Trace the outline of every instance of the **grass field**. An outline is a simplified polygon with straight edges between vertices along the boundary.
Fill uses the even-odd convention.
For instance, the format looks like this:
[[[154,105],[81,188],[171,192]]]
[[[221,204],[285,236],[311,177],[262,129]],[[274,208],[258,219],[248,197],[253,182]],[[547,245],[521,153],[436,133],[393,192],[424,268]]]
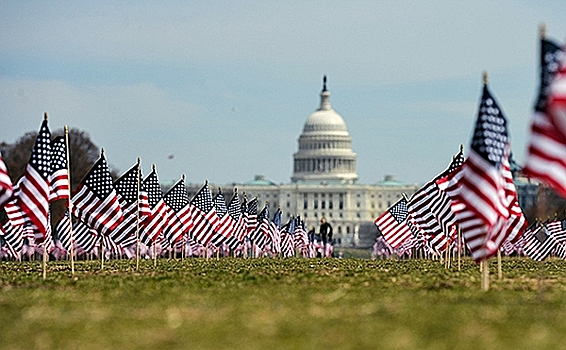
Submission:
[[[527,259],[511,258],[503,260],[503,281],[491,274],[491,288],[487,293],[480,290],[480,271],[472,261],[465,260],[459,273],[456,268],[445,269],[439,261],[406,261],[351,259],[223,259],[160,260],[155,268],[152,261],[143,261],[138,272],[134,271],[135,263],[128,261],[110,261],[100,270],[100,262],[79,262],[73,278],[67,262],[50,262],[47,280],[42,280],[40,262],[0,262],[0,347],[4,349],[104,349],[108,348],[141,349],[395,349],[557,349],[566,347],[566,261],[558,260],[537,263]],[[492,261],[490,269],[493,273],[497,269]]]

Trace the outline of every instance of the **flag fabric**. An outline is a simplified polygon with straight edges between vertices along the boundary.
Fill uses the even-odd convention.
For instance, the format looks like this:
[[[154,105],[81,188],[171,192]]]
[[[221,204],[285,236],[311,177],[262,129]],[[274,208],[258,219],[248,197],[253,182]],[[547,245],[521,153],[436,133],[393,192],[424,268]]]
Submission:
[[[410,227],[408,226],[407,221],[408,214],[407,201],[405,198],[401,198],[373,221],[389,245],[394,249],[400,247],[402,243],[413,235]]]
[[[10,178],[5,164],[0,153],[0,208],[4,207],[5,203],[9,202],[12,197],[13,193],[13,188],[12,183]]]
[[[59,220],[55,227],[56,234],[59,241],[65,250],[70,251],[71,245],[71,224],[68,209],[63,216]]]
[[[142,230],[140,238],[141,242],[148,246],[157,241],[162,237],[166,216],[166,206],[163,198],[163,194],[159,182],[157,171],[154,167],[149,175],[143,180],[143,187],[147,193],[148,205],[150,214],[144,217],[141,224]]]
[[[208,183],[207,181],[190,201],[191,215],[191,227],[189,233],[192,238],[205,246],[212,242],[215,246],[219,246],[222,243],[224,238],[217,231],[219,223],[219,219],[215,209]]]
[[[96,230],[88,227],[87,224],[83,223],[83,222],[79,220],[73,224],[73,236],[75,244],[85,252],[88,253],[92,251],[97,243],[98,239],[98,234]],[[81,254],[80,250],[77,250],[77,254]]]
[[[51,190],[49,197],[50,202],[69,198],[69,182],[67,162],[67,150],[65,138],[64,136],[59,136],[51,141],[51,148],[52,152],[51,157],[51,173],[49,178]]]
[[[219,218],[218,232],[225,237],[226,244],[233,250],[237,248],[239,244],[238,240],[235,236],[235,226],[240,214],[241,216],[239,197],[236,189],[229,204],[226,207],[226,200],[220,188],[214,199],[215,209]]]
[[[13,258],[19,260],[21,259],[21,254],[24,243],[24,237],[23,233],[24,227],[23,225],[17,226],[13,226],[10,221],[6,221],[1,227],[3,236],[7,246],[8,251]]]
[[[251,236],[256,229],[257,228],[258,220],[258,199],[259,198],[255,197],[248,203],[247,212],[248,221],[247,236]]]
[[[449,180],[446,186],[446,191],[452,199],[452,206],[473,259],[477,262],[492,257],[515,228],[520,227],[517,231],[524,231],[525,222],[520,217],[522,213],[519,207],[515,203],[517,196],[509,164],[510,147],[505,117],[489,91],[485,83],[479,109],[469,156],[459,168],[448,175]],[[520,220],[514,220],[512,215],[518,215]]]
[[[282,227],[281,232],[281,252],[284,257],[293,257],[295,253],[294,239],[295,223],[295,217],[291,216],[287,224]]]
[[[18,195],[19,183],[24,179],[20,177],[20,180],[13,187],[13,195],[11,200],[5,204],[5,211],[9,221],[10,221],[12,226],[21,226],[25,224],[24,214],[18,205]]]
[[[33,229],[37,232],[39,241],[46,238],[49,222],[48,218],[49,208],[49,201],[50,191],[49,178],[51,174],[51,134],[48,125],[47,117],[45,118],[38,133],[31,155],[30,159],[19,184],[17,205],[23,213],[25,221],[31,225]]]
[[[258,222],[255,230],[252,234],[250,238],[252,242],[260,249],[263,249],[267,242],[269,227],[269,215],[268,204],[266,203],[264,207],[258,216]]]
[[[303,250],[308,247],[307,246],[309,242],[307,231],[305,227],[304,222],[298,215],[295,219],[295,227],[293,237],[294,235],[294,243],[295,247],[301,249],[299,250]]]
[[[535,105],[526,159],[523,171],[526,175],[539,179],[547,183],[565,198],[566,196],[566,134],[563,127],[559,127],[564,123],[559,123],[561,106],[562,106],[562,119],[564,115],[564,103],[566,95],[565,83],[566,75],[564,62],[560,68],[561,61],[565,59],[565,52],[561,47],[552,41],[541,37],[540,48],[540,77],[538,97]]]
[[[278,208],[274,215],[272,221],[270,222],[270,226],[268,234],[271,241],[271,247],[273,255],[277,255],[281,253],[281,224],[282,212],[280,208]]]
[[[145,195],[145,203],[142,198],[141,183],[141,170],[138,162],[118,178],[114,183],[118,198],[123,214],[123,219],[113,231],[110,236],[115,243],[126,246],[136,243],[136,237],[138,234],[139,224],[146,212],[141,207],[148,206],[147,199],[147,195]]]
[[[240,207],[240,212],[237,218],[234,231],[234,235],[240,243],[244,242],[247,235],[248,222],[248,218],[247,207],[248,209],[247,199],[244,192],[244,197],[242,203]],[[232,213],[233,217],[236,218],[236,213]]]
[[[73,214],[90,227],[105,236],[110,234],[120,223],[123,219],[123,215],[116,191],[114,187],[113,183],[104,154],[100,157],[80,183],[74,192],[72,197],[73,207]]]
[[[178,214],[182,209],[188,205],[188,195],[184,180],[184,178],[182,178],[174,184],[167,192],[164,196],[166,215],[166,224],[163,233],[164,238],[172,245],[181,240],[185,232],[185,227]]]
[[[532,231],[525,232],[525,243],[524,250],[527,255],[532,259],[537,261],[541,261],[545,259],[555,250],[559,243],[549,232],[545,223],[537,229]]]

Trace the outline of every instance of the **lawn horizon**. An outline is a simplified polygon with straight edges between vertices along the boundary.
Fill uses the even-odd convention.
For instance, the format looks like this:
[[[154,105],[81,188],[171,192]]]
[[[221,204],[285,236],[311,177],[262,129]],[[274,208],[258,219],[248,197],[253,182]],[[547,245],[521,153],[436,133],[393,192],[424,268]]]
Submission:
[[[456,266],[446,269],[441,261],[421,260],[402,260],[270,258],[252,259],[228,258],[213,259],[193,258],[189,259],[158,259],[155,268],[153,260],[142,260],[138,271],[133,260],[109,260],[101,270],[100,261],[76,261],[74,277],[67,261],[48,262],[47,278],[43,281],[41,262],[0,262],[0,317],[5,325],[0,331],[0,343],[6,349],[141,348],[258,349],[309,349],[320,347],[332,349],[395,348],[402,349],[557,348],[566,341],[566,262],[557,258],[538,263],[526,258],[502,258],[503,279],[497,279],[495,258],[490,261],[491,287],[487,292],[481,290],[479,266],[468,258],[463,259],[461,272]]]

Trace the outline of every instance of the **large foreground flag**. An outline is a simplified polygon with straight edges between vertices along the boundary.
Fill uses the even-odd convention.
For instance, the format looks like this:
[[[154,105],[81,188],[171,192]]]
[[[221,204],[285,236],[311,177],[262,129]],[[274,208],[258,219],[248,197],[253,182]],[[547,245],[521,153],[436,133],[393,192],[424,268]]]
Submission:
[[[473,259],[477,262],[492,257],[515,229],[524,230],[524,220],[517,220],[514,216],[518,215],[522,217],[522,213],[516,204],[517,196],[509,166],[510,147],[505,117],[489,91],[485,81],[469,156],[459,170],[453,172],[447,177],[451,177],[446,192],[452,197],[452,207],[462,228],[463,234]],[[515,231],[514,236],[521,233]]]
[[[8,174],[7,169],[0,153],[0,209],[9,201],[12,196],[13,192],[13,188],[11,180]]]
[[[123,219],[123,215],[104,154],[103,152],[101,156],[81,182],[74,192],[72,197],[73,207],[73,214],[90,227],[105,236],[110,234],[119,224]]]
[[[413,234],[407,222],[408,212],[406,198],[400,198],[399,200],[379,216],[375,219],[374,223],[382,234],[385,240],[395,249],[399,247],[404,241],[413,236]]]
[[[565,198],[566,196],[566,134],[563,126],[566,121],[559,122],[565,119],[566,85],[566,68],[563,63],[559,73],[560,62],[564,60],[565,53],[558,45],[542,36],[540,44],[540,74],[539,91],[534,110],[527,156],[523,170],[525,174],[546,182]]]
[[[38,134],[36,140],[30,159],[22,178],[19,182],[18,198],[17,205],[21,210],[24,215],[24,219],[29,223],[37,235],[36,238],[40,241],[46,237],[49,224],[49,200],[50,190],[49,179],[51,172],[51,134],[48,126],[47,113],[45,117]]]

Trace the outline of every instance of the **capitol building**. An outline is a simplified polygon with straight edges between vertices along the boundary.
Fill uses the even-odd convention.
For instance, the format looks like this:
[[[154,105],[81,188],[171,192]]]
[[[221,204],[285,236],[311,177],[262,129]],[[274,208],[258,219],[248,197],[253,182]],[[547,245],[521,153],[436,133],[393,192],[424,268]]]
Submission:
[[[276,184],[260,175],[245,183],[223,186],[223,193],[228,201],[232,195],[232,188],[236,187],[240,196],[245,193],[248,201],[254,197],[258,197],[258,210],[262,209],[267,201],[271,216],[280,207],[283,213],[283,224],[292,215],[298,215],[304,220],[308,230],[314,227],[317,233],[322,216],[333,226],[333,235],[336,247],[368,247],[372,245],[377,234],[377,229],[373,223],[374,219],[405,194],[410,197],[419,187],[416,183],[410,185],[397,182],[393,176],[387,176],[381,181],[374,184],[359,184],[356,169],[357,156],[352,147],[352,140],[344,118],[334,110],[331,104],[329,91],[324,77],[319,108],[308,116],[298,139],[298,150],[293,156],[293,173],[290,184]],[[189,194],[195,193],[200,186],[188,185]]]

